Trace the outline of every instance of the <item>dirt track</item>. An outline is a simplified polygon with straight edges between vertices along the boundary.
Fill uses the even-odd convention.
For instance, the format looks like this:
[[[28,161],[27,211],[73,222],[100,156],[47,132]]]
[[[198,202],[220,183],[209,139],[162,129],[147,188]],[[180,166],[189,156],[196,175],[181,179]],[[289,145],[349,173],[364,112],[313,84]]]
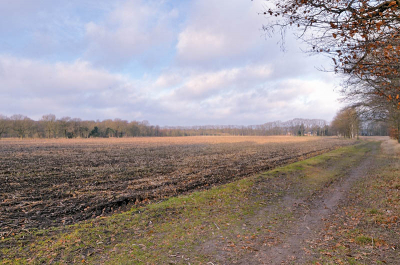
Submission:
[[[226,182],[325,152],[341,146],[353,144],[355,141],[344,141],[333,138],[305,137],[187,137],[183,138],[153,138],[110,140],[71,140],[35,141],[1,140],[0,145],[0,180],[2,184],[0,196],[0,231],[3,236],[26,228],[55,226],[72,223],[112,212],[132,203],[142,203],[148,200],[158,200],[196,189],[200,189]]]
[[[246,257],[238,264],[301,264],[310,263],[312,256],[306,249],[308,245],[316,242],[324,232],[324,227],[329,221],[330,216],[336,213],[338,206],[346,200],[346,196],[356,181],[366,176],[371,169],[375,167],[374,160],[379,146],[375,145],[362,162],[351,170],[345,177],[338,182],[327,187],[322,193],[315,196],[309,201],[299,201],[294,198],[289,197],[285,198],[285,205],[292,207],[297,219],[288,227],[279,232],[284,235],[284,239],[281,243],[269,248],[260,251],[251,258]]]

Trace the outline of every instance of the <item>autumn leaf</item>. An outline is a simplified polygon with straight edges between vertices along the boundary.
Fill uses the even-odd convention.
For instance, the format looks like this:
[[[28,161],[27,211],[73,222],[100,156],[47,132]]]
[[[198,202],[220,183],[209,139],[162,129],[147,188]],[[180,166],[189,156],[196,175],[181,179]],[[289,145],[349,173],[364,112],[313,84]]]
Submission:
[[[376,26],[379,31],[380,29],[383,24],[382,20],[381,22],[380,20],[376,25]]]

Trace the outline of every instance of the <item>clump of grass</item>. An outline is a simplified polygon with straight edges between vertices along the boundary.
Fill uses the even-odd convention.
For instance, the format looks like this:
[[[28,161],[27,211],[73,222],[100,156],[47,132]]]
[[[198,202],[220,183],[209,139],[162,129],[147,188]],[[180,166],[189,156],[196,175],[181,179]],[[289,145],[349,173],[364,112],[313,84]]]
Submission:
[[[348,264],[353,265],[360,264],[355,258],[351,257],[349,258],[347,258]]]
[[[373,215],[380,214],[380,213],[377,209],[373,208],[369,210],[369,214]]]
[[[357,241],[355,242],[361,245],[371,244],[373,239],[372,238],[367,236],[362,235],[357,237],[356,237],[355,241]]]

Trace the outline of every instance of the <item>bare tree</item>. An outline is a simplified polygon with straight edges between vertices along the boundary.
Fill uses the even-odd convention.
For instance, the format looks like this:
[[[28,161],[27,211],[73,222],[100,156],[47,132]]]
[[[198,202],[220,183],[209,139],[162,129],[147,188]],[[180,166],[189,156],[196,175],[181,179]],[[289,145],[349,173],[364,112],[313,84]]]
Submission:
[[[31,123],[32,120],[26,116],[19,114],[14,114],[16,115],[12,115],[10,118],[12,121],[12,128],[17,134],[21,139],[25,137],[28,130],[29,130]]]
[[[358,86],[360,91],[352,90],[354,92],[350,98],[346,100],[352,107],[357,109],[361,119],[367,123],[371,122],[380,123],[385,123],[393,129],[391,135],[392,137],[400,140],[400,112],[399,105],[395,102],[386,98],[382,97],[369,88],[367,84],[360,83]]]
[[[360,125],[360,120],[359,115],[356,110],[356,109],[351,107],[347,107],[339,111],[332,122],[332,126],[334,130],[336,130],[337,134],[348,138],[353,138],[358,137],[359,133]]]
[[[309,44],[309,52],[323,53],[332,59],[335,71],[343,73],[351,78],[355,78],[369,85],[376,94],[400,105],[400,87],[393,81],[400,76],[400,0],[347,0],[337,1],[313,0],[299,1],[295,0],[268,1],[273,4],[271,9],[265,11],[264,14],[272,16],[271,22],[264,27],[269,33],[278,28],[283,34],[288,27],[294,26],[300,29],[298,37]]]
[[[126,120],[122,120],[118,118],[117,118],[113,120],[114,124],[115,132],[116,137],[121,137],[126,131],[128,122]]]
[[[1,114],[0,115],[0,140],[2,136],[2,135],[8,132],[9,126],[9,119],[5,116]]]
[[[68,137],[68,133],[70,129],[71,119],[70,117],[62,117],[61,119],[57,120],[58,126],[58,134],[63,137],[66,138]]]
[[[53,114],[48,114],[42,116],[41,122],[43,122],[45,130],[49,139],[52,135],[54,137],[56,130],[56,116]]]

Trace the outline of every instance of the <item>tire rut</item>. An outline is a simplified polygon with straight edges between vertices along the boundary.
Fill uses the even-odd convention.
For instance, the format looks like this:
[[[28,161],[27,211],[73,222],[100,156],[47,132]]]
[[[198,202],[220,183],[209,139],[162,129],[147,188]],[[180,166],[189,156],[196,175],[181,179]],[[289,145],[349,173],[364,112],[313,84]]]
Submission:
[[[297,221],[293,222],[288,228],[283,231],[284,239],[277,245],[261,248],[259,252],[252,257],[245,257],[236,264],[304,264],[312,258],[311,252],[305,248],[311,242],[320,237],[323,228],[330,215],[334,213],[341,201],[345,200],[347,194],[355,182],[367,174],[369,169],[373,166],[374,158],[378,148],[375,144],[374,148],[366,154],[366,158],[346,176],[342,180],[327,187],[323,193],[308,202],[299,202],[290,197],[285,199],[285,205],[300,205],[303,207],[297,207],[296,211]]]

